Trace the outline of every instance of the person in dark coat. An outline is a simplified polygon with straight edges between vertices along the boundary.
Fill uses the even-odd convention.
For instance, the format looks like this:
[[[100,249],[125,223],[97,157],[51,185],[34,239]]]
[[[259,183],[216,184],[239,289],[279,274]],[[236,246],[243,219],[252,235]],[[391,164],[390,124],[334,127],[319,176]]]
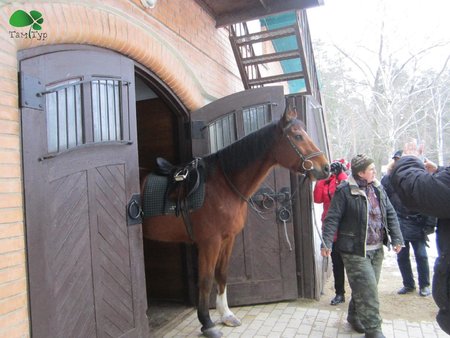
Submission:
[[[334,161],[330,167],[331,174],[328,179],[320,180],[316,183],[313,194],[314,202],[319,204],[323,203],[323,211],[321,219],[323,223],[329,208],[333,196],[337,187],[340,183],[348,178],[348,176],[345,171],[344,160],[339,161]],[[345,279],[344,264],[340,254],[335,245],[337,237],[336,235],[334,238],[331,255],[335,292],[335,297],[331,300],[330,305],[336,305],[345,302]]]
[[[450,166],[437,168],[437,170],[426,160],[422,159],[423,148],[418,148],[416,142],[408,142],[403,149],[403,155],[396,164],[391,174],[391,182],[393,187],[404,204],[411,210],[438,217],[436,235],[438,257],[435,262],[432,286],[432,291],[433,297],[439,309],[436,319],[440,327],[448,334],[450,334]]]
[[[402,276],[403,286],[398,292],[398,294],[405,294],[415,291],[416,287],[411,265],[410,256],[410,245],[413,249],[417,267],[419,290],[419,295],[426,297],[431,294],[430,287],[430,273],[427,253],[426,249],[428,238],[429,229],[434,229],[437,220],[433,217],[409,210],[403,203],[392,186],[390,180],[390,174],[394,165],[401,157],[403,151],[399,150],[392,156],[392,161],[388,166],[387,174],[382,177],[381,182],[393,206],[396,211],[405,244],[405,246],[397,256],[397,262]]]
[[[384,338],[381,327],[382,321],[379,309],[378,286],[384,255],[383,243],[389,247],[392,245],[397,254],[403,246],[403,240],[396,213],[380,182],[376,178],[376,171],[374,161],[365,154],[361,154],[354,157],[351,161],[351,176],[338,186],[334,195],[324,223],[321,255],[327,258],[331,254],[333,239],[337,230],[337,238],[336,245],[341,254],[352,293],[352,297],[349,303],[347,320],[357,332],[364,333],[366,338]]]

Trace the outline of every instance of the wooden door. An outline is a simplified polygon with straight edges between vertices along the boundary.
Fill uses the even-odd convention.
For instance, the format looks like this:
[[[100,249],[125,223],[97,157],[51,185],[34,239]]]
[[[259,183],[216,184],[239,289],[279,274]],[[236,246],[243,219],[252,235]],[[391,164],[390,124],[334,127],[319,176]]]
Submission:
[[[257,212],[249,207],[248,218],[242,234],[237,236],[231,259],[228,277],[227,290],[229,304],[233,306],[237,305],[263,303],[297,298],[297,288],[292,217],[287,219],[286,226],[278,220],[279,212],[285,206],[287,201],[282,201],[276,197],[290,190],[289,171],[283,168],[276,168],[268,177],[254,197]],[[216,101],[192,113],[192,130],[193,156],[200,156],[212,153],[226,146],[269,123],[273,120],[278,120],[284,112],[285,100],[282,87],[266,87],[237,93]],[[274,196],[270,203],[261,203],[261,196]]]
[[[148,337],[148,325],[145,313],[147,307],[146,298],[141,225],[137,217],[127,217],[127,206],[133,194],[139,193],[134,83],[134,63],[122,56],[106,51],[84,49],[59,51],[21,60],[21,99],[26,225],[31,314],[31,332],[33,337]],[[129,214],[136,216],[135,205],[130,204]]]

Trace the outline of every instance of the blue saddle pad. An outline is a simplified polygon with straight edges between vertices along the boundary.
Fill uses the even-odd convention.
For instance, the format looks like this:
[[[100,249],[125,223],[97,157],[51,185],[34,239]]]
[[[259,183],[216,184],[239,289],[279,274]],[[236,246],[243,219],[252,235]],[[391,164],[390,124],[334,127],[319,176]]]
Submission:
[[[147,179],[144,188],[142,205],[143,207],[143,218],[154,216],[176,214],[176,202],[166,198],[166,192],[169,180],[168,176],[162,176],[154,174],[150,174]],[[205,184],[203,174],[201,172],[199,186],[188,199],[187,203],[189,211],[200,208],[203,204],[205,195]]]

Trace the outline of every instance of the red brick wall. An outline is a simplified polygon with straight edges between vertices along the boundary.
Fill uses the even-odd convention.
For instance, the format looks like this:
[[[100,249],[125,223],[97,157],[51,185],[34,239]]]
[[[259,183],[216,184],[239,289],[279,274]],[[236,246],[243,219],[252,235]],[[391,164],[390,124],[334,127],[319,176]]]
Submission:
[[[69,43],[94,45],[117,51],[146,66],[166,82],[189,109],[199,108],[207,102],[243,89],[228,39],[228,32],[224,29],[216,29],[213,20],[192,0],[159,0],[155,9],[145,9],[139,0],[104,0],[64,1],[60,0],[18,3],[10,5],[0,5],[0,190],[0,337],[29,337],[29,323],[27,301],[26,261],[22,194],[20,112],[18,105],[18,72],[17,51],[24,49],[52,44]],[[14,28],[9,23],[10,14],[19,9],[27,11],[37,10],[43,14],[44,21],[41,32],[47,34],[46,40],[11,38],[9,31],[27,32],[29,28]]]

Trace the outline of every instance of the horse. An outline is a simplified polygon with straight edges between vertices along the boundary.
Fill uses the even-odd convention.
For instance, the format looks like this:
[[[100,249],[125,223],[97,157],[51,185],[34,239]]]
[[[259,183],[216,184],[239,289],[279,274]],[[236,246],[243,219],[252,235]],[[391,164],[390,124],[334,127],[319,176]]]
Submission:
[[[311,180],[328,178],[330,171],[329,163],[324,153],[320,151],[306,132],[303,122],[297,119],[297,111],[288,105],[281,119],[271,123],[224,148],[203,158],[206,170],[205,197],[203,206],[189,213],[193,236],[190,236],[183,218],[175,215],[163,215],[143,218],[143,234],[145,238],[158,241],[195,243],[198,250],[198,297],[197,316],[202,326],[201,331],[205,337],[219,338],[223,335],[215,326],[209,315],[209,301],[214,279],[217,284],[216,308],[221,318],[222,324],[233,327],[241,325],[240,321],[228,307],[226,289],[228,267],[236,235],[240,233],[244,226],[250,199],[274,166],[281,166],[290,170],[291,172],[308,176]]]

